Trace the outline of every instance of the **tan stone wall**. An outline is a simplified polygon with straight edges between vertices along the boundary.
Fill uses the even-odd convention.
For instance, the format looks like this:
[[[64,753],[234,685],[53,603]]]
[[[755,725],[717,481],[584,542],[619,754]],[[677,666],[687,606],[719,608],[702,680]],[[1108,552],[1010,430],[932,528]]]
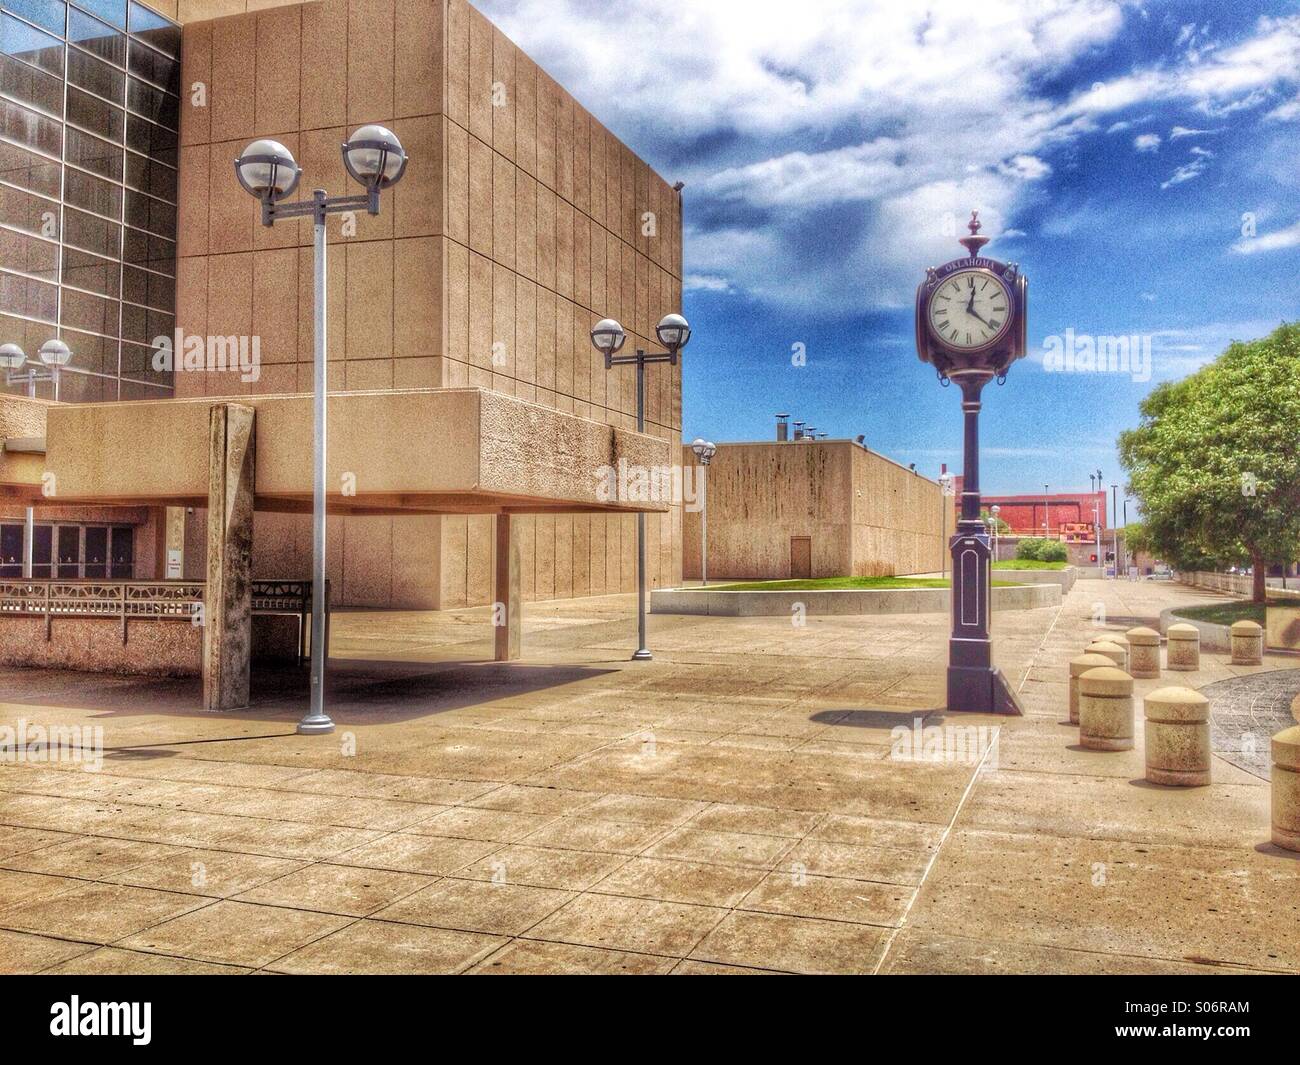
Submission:
[[[305,170],[300,194],[322,186],[333,196],[359,191],[343,171],[338,146],[357,125],[377,121],[395,130],[412,157],[403,182],[384,196],[381,216],[357,215],[351,236],[336,215],[329,227],[330,385],[332,389],[481,386],[629,429],[634,426],[633,370],[606,371],[588,344],[587,330],[601,316],[618,316],[629,332],[628,349],[653,334],[653,323],[682,301],[679,196],[464,0],[325,0],[260,10],[262,3],[207,23],[185,19],[183,85],[207,85],[207,107],[183,106],[177,325],[193,334],[261,335],[261,379],[247,384],[232,374],[177,374],[177,395],[236,395],[310,390],[312,343],[311,226],[304,222],[261,227],[257,206],[235,182],[232,161],[250,140],[269,135],[288,145]],[[489,601],[491,517],[338,518],[330,527],[330,565],[337,603],[372,606],[450,607]],[[524,597],[534,600],[632,589],[635,581],[635,525],[630,515],[521,518]],[[305,574],[311,539],[305,518],[258,515],[255,570],[260,575]],[[680,368],[654,367],[648,372],[647,431],[676,442],[680,438]],[[674,584],[681,570],[680,511],[647,519],[651,583]],[[655,213],[658,236],[642,236],[644,213]],[[202,562],[187,550],[187,574]]]
[[[853,518],[852,576],[899,575],[938,571],[942,565],[943,539],[940,529],[946,519],[947,505],[938,484],[884,457],[854,445],[848,445],[852,456]],[[953,525],[946,524],[947,535],[952,535]]]
[[[709,579],[789,579],[791,537],[811,538],[812,577],[883,575],[937,571],[940,566],[941,493],[937,484],[848,441],[721,444],[708,472]],[[692,580],[700,577],[700,514],[688,510],[683,524],[684,576]],[[694,462],[688,447],[683,449],[683,462]]]

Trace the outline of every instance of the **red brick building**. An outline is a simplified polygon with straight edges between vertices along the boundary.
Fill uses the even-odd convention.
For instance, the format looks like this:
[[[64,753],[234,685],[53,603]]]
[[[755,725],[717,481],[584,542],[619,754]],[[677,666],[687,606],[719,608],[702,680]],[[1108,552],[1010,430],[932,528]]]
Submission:
[[[1002,495],[986,494],[982,496],[981,509],[988,510],[996,504],[1000,509],[998,517],[1009,525],[1012,535],[1060,537],[1063,524],[1092,525],[1099,522],[1104,530],[1108,527],[1107,490],[1094,493],[1082,492],[1073,493]],[[954,505],[959,514],[963,478],[959,474],[955,479],[956,493]]]

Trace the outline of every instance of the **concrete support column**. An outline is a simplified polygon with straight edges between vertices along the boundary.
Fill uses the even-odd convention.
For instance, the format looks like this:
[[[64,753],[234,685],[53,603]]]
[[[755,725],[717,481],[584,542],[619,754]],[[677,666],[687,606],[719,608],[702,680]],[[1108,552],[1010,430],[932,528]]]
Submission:
[[[1160,648],[1160,636],[1158,632],[1146,627],[1137,627],[1127,633],[1130,649],[1130,674],[1136,679],[1154,679],[1161,677]]]
[[[1114,667],[1089,670],[1080,677],[1079,717],[1080,731],[1080,745],[1086,749],[1101,751],[1125,751],[1134,748],[1134,723],[1133,680],[1127,673]]]
[[[207,557],[204,630],[204,710],[217,711],[246,708],[249,702],[252,632],[251,577],[255,474],[254,408],[237,404],[217,404],[211,409]]]
[[[1194,625],[1179,623],[1170,626],[1167,632],[1167,668],[1172,671],[1195,671],[1199,669],[1199,648],[1200,632]]]
[[[493,590],[494,656],[497,661],[518,660],[521,654],[521,621],[522,607],[520,550],[518,532],[509,513],[495,516],[495,536]]]
[[[1197,691],[1183,687],[1164,687],[1150,694],[1144,699],[1146,780],[1151,783],[1169,786],[1208,786],[1211,782],[1211,746],[1208,699]]]
[[[1231,663],[1241,665],[1261,665],[1263,660],[1263,627],[1256,622],[1248,620],[1239,620],[1230,626]]]

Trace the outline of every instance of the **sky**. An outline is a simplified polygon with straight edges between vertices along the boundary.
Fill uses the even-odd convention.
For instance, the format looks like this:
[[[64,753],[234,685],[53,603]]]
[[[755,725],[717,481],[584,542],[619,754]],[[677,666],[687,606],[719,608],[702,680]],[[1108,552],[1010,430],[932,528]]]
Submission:
[[[942,462],[960,468],[961,422],[957,389],[943,387],[915,354],[912,301],[926,268],[966,254],[955,240],[976,208],[993,258],[1017,262],[1030,281],[1029,349],[1002,386],[985,389],[981,484],[986,494],[1087,489],[1093,470],[1123,484],[1114,444],[1121,429],[1137,425],[1140,401],[1158,382],[1182,377],[1219,355],[1230,341],[1253,339],[1300,314],[1300,6],[1295,3],[1054,0],[475,0],[482,10],[668,182],[684,181],[684,311],[695,331],[684,358],[683,437],[728,441],[772,438],[775,412],[788,412],[834,437],[865,435],[867,446],[933,476]],[[1086,352],[1104,337],[1129,337],[1130,362],[1123,370],[1092,371]]]

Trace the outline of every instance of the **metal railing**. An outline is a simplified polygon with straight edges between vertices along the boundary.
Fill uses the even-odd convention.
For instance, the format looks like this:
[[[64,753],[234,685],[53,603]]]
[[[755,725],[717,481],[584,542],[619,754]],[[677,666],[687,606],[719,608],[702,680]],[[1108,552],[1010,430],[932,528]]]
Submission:
[[[147,620],[185,620],[202,625],[205,582],[187,581],[124,581],[100,580],[0,579],[0,617],[42,617],[45,621],[45,639],[51,640],[53,619],[64,617],[112,618],[120,620],[122,643],[127,643],[128,621]],[[299,617],[299,657],[303,657],[311,613],[312,581],[276,580],[252,581],[251,598],[253,615],[290,615]],[[330,589],[326,581],[326,630],[328,626]]]

